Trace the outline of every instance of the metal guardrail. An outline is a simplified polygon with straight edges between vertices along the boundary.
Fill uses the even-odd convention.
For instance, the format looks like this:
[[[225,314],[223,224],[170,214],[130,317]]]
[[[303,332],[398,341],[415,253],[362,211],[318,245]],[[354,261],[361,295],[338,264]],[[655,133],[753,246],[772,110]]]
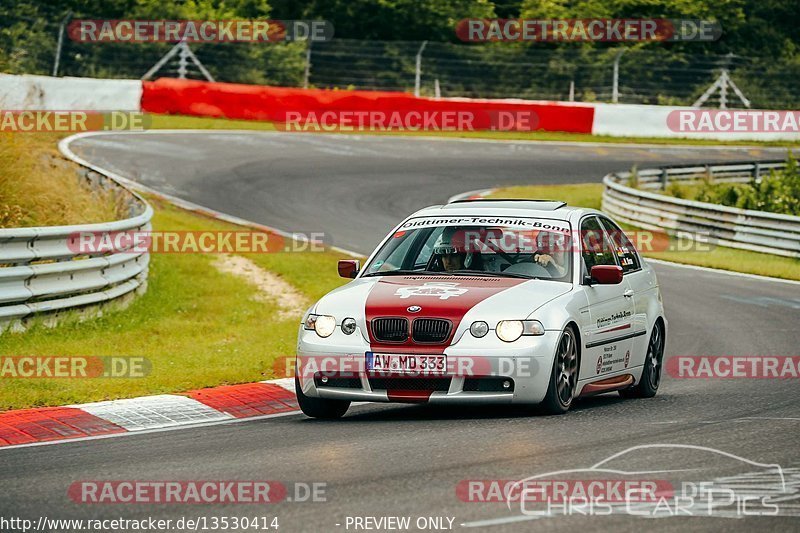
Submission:
[[[145,200],[109,177],[87,170],[86,175],[94,185],[119,187],[125,196],[130,218],[107,223],[44,227],[0,229],[0,332],[9,327],[22,326],[23,320],[33,315],[56,312],[68,309],[83,309],[122,298],[146,287],[149,259],[149,252],[120,250],[112,254],[81,254],[77,240],[81,233],[105,234],[127,231],[150,231],[153,209]]]
[[[602,209],[620,221],[647,229],[672,231],[678,236],[707,241],[724,246],[790,257],[800,257],[800,217],[731,207],[682,199],[655,193],[650,191],[664,188],[671,181],[688,182],[708,177],[716,181],[745,182],[759,178],[773,169],[785,168],[785,161],[768,161],[710,165],[679,166],[640,170],[636,172],[638,189],[623,184],[631,178],[632,172],[623,172],[608,174],[603,178],[604,190],[602,200]]]

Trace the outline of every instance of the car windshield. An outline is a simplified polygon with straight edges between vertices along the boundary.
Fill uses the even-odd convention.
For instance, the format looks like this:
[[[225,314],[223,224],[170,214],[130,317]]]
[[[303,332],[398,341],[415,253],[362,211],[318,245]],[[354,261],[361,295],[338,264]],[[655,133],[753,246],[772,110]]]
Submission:
[[[566,221],[527,218],[471,217],[452,219],[437,218],[409,220],[388,239],[364,270],[363,276],[385,276],[406,274],[475,275],[513,277],[554,280],[570,282],[572,270],[570,228]]]

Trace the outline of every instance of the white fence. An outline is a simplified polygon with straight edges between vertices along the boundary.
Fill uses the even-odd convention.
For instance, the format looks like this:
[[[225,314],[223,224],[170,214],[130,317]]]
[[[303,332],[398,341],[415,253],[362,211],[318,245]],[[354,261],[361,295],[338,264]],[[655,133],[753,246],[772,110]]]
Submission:
[[[672,231],[679,235],[708,241],[724,246],[790,257],[800,257],[800,217],[730,207],[682,199],[655,193],[650,191],[663,187],[670,181],[688,182],[708,176],[717,181],[744,182],[759,178],[770,170],[783,168],[786,164],[781,161],[770,161],[712,165],[669,167],[637,171],[638,189],[624,185],[632,177],[630,172],[612,173],[603,178],[604,187],[602,209],[621,221],[647,229]]]

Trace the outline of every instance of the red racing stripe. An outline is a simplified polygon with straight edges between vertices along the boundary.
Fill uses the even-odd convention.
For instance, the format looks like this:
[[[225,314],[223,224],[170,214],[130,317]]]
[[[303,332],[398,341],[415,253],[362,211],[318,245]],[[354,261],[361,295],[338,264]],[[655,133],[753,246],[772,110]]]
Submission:
[[[522,279],[490,277],[415,276],[385,277],[374,285],[367,298],[365,305],[366,318],[369,325],[375,317],[406,317],[410,322],[417,317],[449,319],[453,324],[450,336],[444,343],[438,345],[416,344],[410,339],[403,343],[381,343],[375,339],[369,326],[370,343],[373,350],[397,353],[441,354],[450,343],[454,333],[465,314],[477,304],[492,296],[526,281]],[[423,309],[417,313],[410,313],[407,308],[414,305],[419,306]]]

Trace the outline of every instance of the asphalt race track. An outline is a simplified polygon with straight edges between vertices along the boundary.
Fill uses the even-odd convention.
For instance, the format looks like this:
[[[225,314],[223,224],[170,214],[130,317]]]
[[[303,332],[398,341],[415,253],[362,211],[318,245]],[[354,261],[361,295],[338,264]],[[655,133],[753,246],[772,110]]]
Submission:
[[[582,400],[564,417],[534,417],[523,411],[500,408],[443,409],[426,406],[357,405],[339,422],[320,422],[296,415],[264,420],[48,446],[0,450],[0,508],[21,516],[82,517],[279,516],[282,531],[346,531],[347,516],[406,516],[455,517],[454,527],[477,526],[474,530],[511,531],[544,528],[565,531],[630,531],[650,528],[665,531],[800,529],[800,388],[797,380],[749,379],[727,380],[677,379],[665,376],[658,396],[650,400],[623,400],[616,394]],[[230,132],[113,134],[77,140],[71,146],[81,157],[159,190],[234,215],[289,231],[324,231],[336,246],[366,254],[401,216],[464,191],[511,184],[596,182],[606,172],[669,163],[711,162],[782,157],[783,150],[464,141],[409,138]],[[602,517],[566,516],[522,522],[518,506],[510,511],[501,503],[463,503],[455,494],[461,480],[492,479],[515,480],[559,470],[587,468],[631,447],[657,444],[706,446],[757,463],[781,465],[790,491],[778,517],[667,517],[648,520],[623,514]],[[800,285],[657,264],[670,327],[666,355],[800,355]],[[167,480],[254,479],[326,483],[327,503],[285,502],[272,506],[78,505],[69,500],[66,489],[75,481],[109,479]],[[696,449],[672,447],[634,450],[626,456],[625,469],[680,480],[683,475],[710,481],[733,475],[752,481],[753,464]]]

